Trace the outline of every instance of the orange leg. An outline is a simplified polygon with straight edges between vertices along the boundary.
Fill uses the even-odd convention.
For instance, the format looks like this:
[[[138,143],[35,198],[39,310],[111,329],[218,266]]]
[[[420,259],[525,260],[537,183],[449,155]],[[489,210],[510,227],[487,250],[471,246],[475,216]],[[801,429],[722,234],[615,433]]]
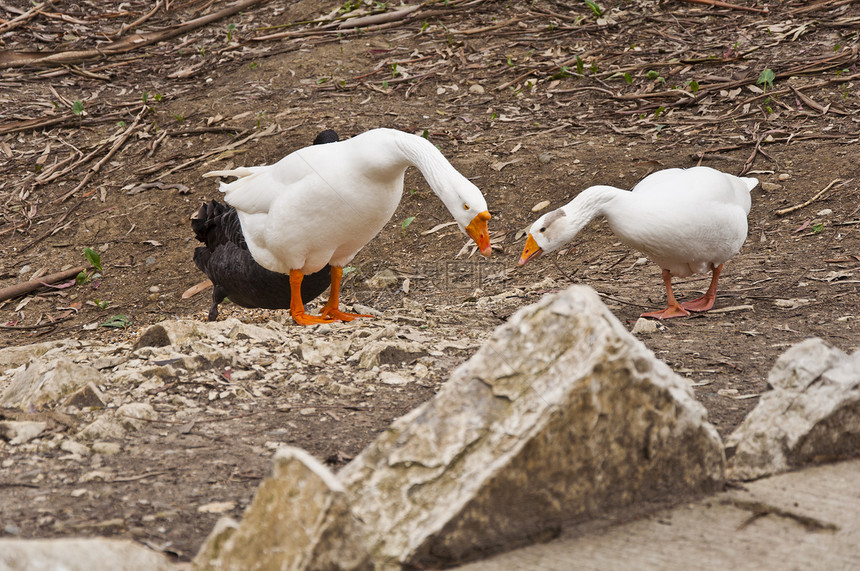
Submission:
[[[690,311],[701,312],[709,310],[713,307],[715,300],[718,279],[723,267],[723,263],[712,270],[712,279],[709,287],[705,294],[701,297],[691,301],[682,304],[683,308]]]
[[[306,314],[303,302],[301,298],[301,285],[304,275],[300,270],[290,270],[289,277],[290,281],[291,295],[290,314],[298,325],[308,325],[324,323],[332,323],[334,319],[323,316],[315,316]]]
[[[321,317],[326,318],[344,321],[350,321],[358,317],[372,317],[371,315],[355,314],[342,312],[338,309],[339,305],[339,292],[343,271],[342,267],[332,266],[331,271],[331,279],[330,296],[321,313]]]
[[[668,303],[667,308],[663,310],[645,313],[641,314],[641,317],[652,317],[658,319],[664,319],[676,317],[686,316],[690,315],[688,311],[683,308],[676,300],[674,296],[671,284],[671,274],[668,269],[663,269],[662,274],[663,279],[667,292],[667,299]]]

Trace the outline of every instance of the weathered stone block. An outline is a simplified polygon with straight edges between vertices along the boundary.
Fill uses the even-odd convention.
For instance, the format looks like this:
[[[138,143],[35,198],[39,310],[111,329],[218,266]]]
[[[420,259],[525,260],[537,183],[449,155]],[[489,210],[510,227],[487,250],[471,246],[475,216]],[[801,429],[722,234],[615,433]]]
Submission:
[[[361,525],[350,512],[348,496],[343,486],[328,469],[307,453],[297,448],[283,448],[276,451],[272,476],[263,481],[237,529],[228,522],[216,528],[193,563],[198,570],[225,570],[246,571],[275,569],[290,570],[350,570],[371,569],[363,541]]]
[[[729,457],[729,473],[732,478],[753,479],[786,471],[812,462],[829,461],[856,454],[860,451],[860,349],[849,356],[839,349],[828,346],[823,340],[815,338],[806,340],[790,348],[778,358],[768,377],[768,384],[773,389],[762,395],[759,404],[727,440],[726,446]]]
[[[338,475],[354,498],[353,511],[366,525],[371,555],[381,568],[447,566],[551,536],[563,525],[604,515],[639,501],[679,499],[716,490],[723,483],[725,463],[720,439],[688,385],[625,330],[589,287],[576,286],[517,312],[470,360],[458,368],[436,398],[399,419]]]

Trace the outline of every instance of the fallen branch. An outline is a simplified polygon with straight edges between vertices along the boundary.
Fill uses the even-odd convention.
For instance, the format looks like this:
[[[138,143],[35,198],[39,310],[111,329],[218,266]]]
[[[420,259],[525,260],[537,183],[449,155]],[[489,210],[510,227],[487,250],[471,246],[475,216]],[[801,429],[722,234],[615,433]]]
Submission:
[[[42,2],[34,7],[30,10],[0,25],[0,34],[7,32],[22,25],[42,12],[48,2]]]
[[[149,12],[145,14],[140,18],[129,24],[125,24],[115,33],[109,37],[113,40],[117,40],[128,30],[136,27],[143,23],[153,16],[158,11],[161,6],[161,0],[157,0],[153,9]]]
[[[775,215],[781,216],[796,211],[809,205],[821,197],[822,195],[836,184],[840,182],[844,182],[843,179],[835,179],[823,189],[804,203],[775,211]]]
[[[100,60],[112,55],[125,53],[187,33],[195,29],[245,10],[266,0],[243,0],[218,12],[197,18],[171,27],[148,33],[137,34],[132,37],[112,43],[98,49],[58,52],[46,54],[35,52],[0,52],[0,68],[18,68],[32,65],[39,66],[58,66],[82,63],[95,60]]]
[[[339,24],[338,29],[345,29],[361,27],[386,23],[403,19],[419,9],[422,5],[415,5],[391,12],[388,12],[350,19]]]
[[[682,0],[688,3],[702,4],[711,6],[752,12],[769,14],[768,8],[761,9],[728,3],[720,0]]]
[[[72,278],[85,271],[85,267],[78,267],[60,272],[4,288],[0,290],[0,302],[15,298],[35,290],[47,284],[51,284]]]

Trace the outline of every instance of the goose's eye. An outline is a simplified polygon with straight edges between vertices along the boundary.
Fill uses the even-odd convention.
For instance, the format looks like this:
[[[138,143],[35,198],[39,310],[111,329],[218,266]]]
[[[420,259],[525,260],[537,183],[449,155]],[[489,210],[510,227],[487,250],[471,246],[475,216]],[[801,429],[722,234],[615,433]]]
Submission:
[[[469,210],[470,208],[468,204],[464,202],[463,207],[465,210]]]
[[[541,227],[539,231],[542,233],[544,233],[546,231],[546,227]]]

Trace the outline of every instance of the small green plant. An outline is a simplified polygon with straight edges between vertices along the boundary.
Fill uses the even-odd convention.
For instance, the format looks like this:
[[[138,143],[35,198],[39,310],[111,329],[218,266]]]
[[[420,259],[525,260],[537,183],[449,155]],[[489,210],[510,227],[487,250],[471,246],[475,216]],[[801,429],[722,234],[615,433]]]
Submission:
[[[260,64],[257,62],[251,62],[249,67],[252,70],[256,69],[260,67]]]
[[[382,82],[382,86],[385,90],[386,89],[390,86],[389,85],[387,80],[383,80]]]
[[[763,85],[764,92],[766,92],[769,86],[773,90],[773,82],[775,78],[775,73],[770,69],[766,67],[761,73],[756,83],[758,85]]]
[[[551,79],[562,79],[572,77],[572,74],[568,70],[568,66],[563,66],[560,70],[551,76]]]
[[[659,106],[654,112],[654,117],[655,119],[659,117],[665,110],[665,107],[663,106]]]
[[[105,309],[109,306],[110,302],[105,300],[94,299],[93,304],[100,309]]]
[[[198,48],[198,51],[201,56],[204,57],[206,56],[206,50],[205,46],[202,46]]]
[[[72,109],[73,113],[78,116],[81,117],[84,111],[84,106],[81,100],[76,100],[73,102]]]
[[[121,329],[126,327],[130,324],[130,319],[126,315],[118,314],[110,317],[104,322],[99,325],[101,327],[109,327]]]
[[[498,114],[496,112],[492,112],[490,118],[491,121],[493,121],[498,118]]]
[[[414,215],[403,220],[401,224],[401,228],[404,238],[406,234],[406,229],[416,218]]]
[[[623,77],[624,81],[628,84],[632,84],[633,83],[633,79],[632,75],[628,72],[624,72]]]
[[[420,32],[424,32],[429,26],[429,23],[426,21],[424,21],[421,27]]]
[[[837,43],[834,47],[833,50],[834,52],[838,52],[841,47],[841,44]]]
[[[584,63],[580,56],[576,56],[576,66],[577,72],[581,77],[584,73]]]
[[[227,43],[232,43],[233,33],[236,29],[237,25],[233,23],[229,23],[227,27]]]
[[[688,86],[691,92],[695,95],[699,89],[700,87],[697,81],[693,80],[691,80],[688,84]]]
[[[117,121],[116,125],[121,128],[125,128],[127,125],[125,121],[119,120],[121,121]]]
[[[361,0],[347,0],[342,6],[339,10],[339,12],[344,13],[350,12],[357,9],[361,7]]]
[[[426,129],[424,129],[422,133],[421,137],[424,138],[429,141],[429,131]]]
[[[824,223],[822,222],[823,223],[819,223],[812,226],[812,230],[813,234],[817,234],[822,232],[824,228]]]
[[[398,64],[396,62],[392,64],[391,65],[392,78],[396,77],[397,73]]]
[[[591,65],[590,63],[590,69],[593,74],[597,74],[598,72],[598,67],[595,61],[592,61]]]
[[[100,255],[94,250],[88,247],[84,247],[84,256],[95,271],[91,274],[86,270],[81,272],[76,276],[75,280],[78,285],[83,285],[101,277],[102,267]]]
[[[589,7],[593,13],[596,17],[600,17],[602,15],[602,11],[598,4],[592,0],[583,0]]]
[[[173,117],[178,121],[176,122],[180,123],[184,122],[185,118],[184,114],[180,114],[173,114]]]
[[[507,64],[509,67],[513,67],[514,65],[514,64],[511,57],[509,55],[507,58]]]
[[[88,247],[84,247],[84,254],[87,260],[97,272],[102,272],[102,267],[100,255],[94,250]]]
[[[665,78],[661,77],[658,71],[653,70],[649,70],[646,75],[648,79],[649,79],[661,82],[661,83],[665,84]]]
[[[773,102],[772,101],[770,97],[767,97],[764,101],[763,103],[768,114],[772,114],[773,112],[773,108],[769,105]]]
[[[144,105],[146,105],[148,101],[148,92],[144,91],[142,93],[142,101]]]
[[[260,111],[256,116],[256,127],[259,129],[265,117],[264,116],[264,111]]]

